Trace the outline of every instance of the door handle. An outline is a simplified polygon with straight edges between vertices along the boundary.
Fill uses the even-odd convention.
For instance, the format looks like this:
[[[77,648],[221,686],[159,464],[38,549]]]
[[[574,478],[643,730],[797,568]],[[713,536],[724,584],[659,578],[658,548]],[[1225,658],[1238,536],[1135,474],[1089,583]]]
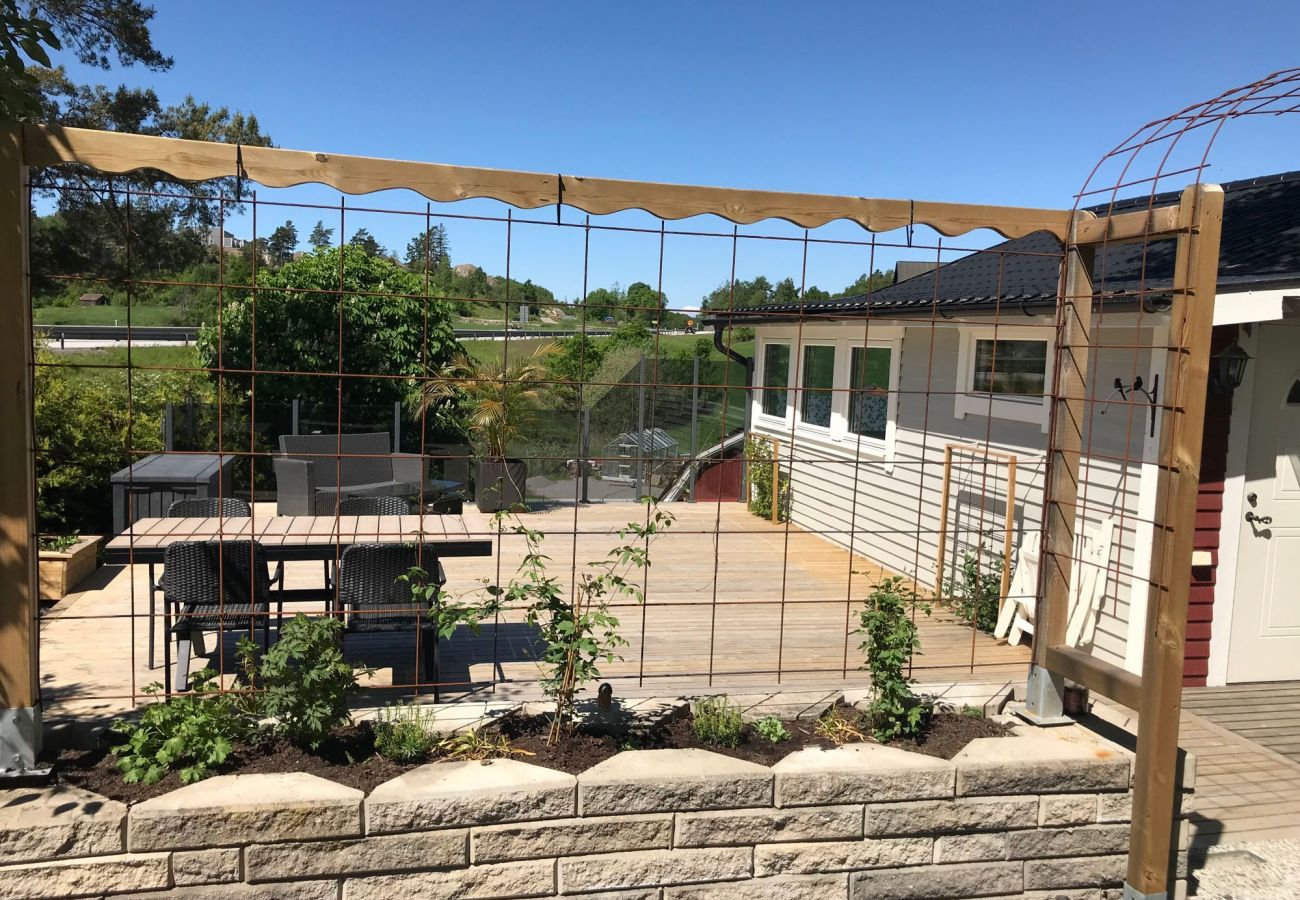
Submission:
[[[1261,516],[1257,515],[1252,511],[1247,511],[1245,515],[1245,520],[1249,523],[1254,523],[1263,526],[1270,525],[1273,521],[1271,516]]]

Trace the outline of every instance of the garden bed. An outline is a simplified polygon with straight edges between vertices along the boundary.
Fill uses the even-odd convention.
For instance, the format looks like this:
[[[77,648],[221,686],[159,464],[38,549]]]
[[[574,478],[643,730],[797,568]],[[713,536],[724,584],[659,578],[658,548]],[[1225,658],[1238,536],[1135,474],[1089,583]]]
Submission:
[[[747,723],[734,747],[702,741],[695,734],[691,715],[684,710],[661,719],[620,728],[581,726],[554,746],[546,744],[550,717],[512,712],[486,725],[477,733],[492,742],[503,741],[509,752],[484,750],[485,755],[509,757],[575,775],[627,749],[701,749],[768,766],[797,750],[808,748],[832,749],[836,744],[816,732],[817,719],[780,720],[790,738],[776,742],[764,739]],[[212,769],[212,774],[310,773],[365,792],[427,762],[457,757],[442,749],[408,763],[392,761],[377,753],[372,725],[366,722],[338,730],[313,752],[276,737],[257,744],[238,743],[227,762]],[[183,786],[175,769],[155,784],[126,783],[106,745],[91,751],[65,751],[58,759],[59,780],[122,802],[136,803]],[[932,716],[920,738],[888,741],[887,745],[943,759],[951,759],[973,739],[1009,735],[1009,727],[988,718],[942,711]]]

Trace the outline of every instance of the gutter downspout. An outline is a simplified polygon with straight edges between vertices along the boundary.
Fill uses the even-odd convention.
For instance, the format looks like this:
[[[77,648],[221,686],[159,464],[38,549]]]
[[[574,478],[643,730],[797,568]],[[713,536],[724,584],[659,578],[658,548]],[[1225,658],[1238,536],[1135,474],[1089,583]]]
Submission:
[[[716,349],[730,359],[741,364],[745,371],[745,401],[743,429],[747,441],[751,430],[752,398],[754,371],[754,359],[743,355],[723,343],[723,326],[719,321],[714,322],[713,342]],[[742,453],[740,502],[747,502],[745,495],[747,457]],[[724,432],[723,436],[724,442],[726,436]]]

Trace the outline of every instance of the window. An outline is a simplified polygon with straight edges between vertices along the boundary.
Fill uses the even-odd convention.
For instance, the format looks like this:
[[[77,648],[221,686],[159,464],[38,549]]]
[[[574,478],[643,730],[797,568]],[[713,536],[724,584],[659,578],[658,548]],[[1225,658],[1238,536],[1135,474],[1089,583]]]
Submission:
[[[1045,341],[1029,340],[1005,340],[977,339],[975,343],[975,357],[972,390],[979,393],[1033,397],[1042,397],[1045,392],[1047,361],[1047,345]]]
[[[1050,407],[1048,401],[1052,388],[1051,354],[1055,337],[1054,327],[1048,325],[1018,325],[1014,327],[963,326],[960,336],[954,414],[959,420],[971,415],[1038,424],[1044,432],[1048,429]]]
[[[831,425],[832,409],[834,397],[835,346],[809,345],[804,348],[800,420],[805,424],[829,429]]]
[[[789,380],[790,345],[781,343],[766,343],[764,349],[763,361],[762,398],[762,414],[782,419],[786,418]]]
[[[879,347],[852,347],[851,351],[849,376],[850,396],[848,422],[849,433],[884,441],[886,434],[889,406],[889,390],[892,360],[891,348]]]

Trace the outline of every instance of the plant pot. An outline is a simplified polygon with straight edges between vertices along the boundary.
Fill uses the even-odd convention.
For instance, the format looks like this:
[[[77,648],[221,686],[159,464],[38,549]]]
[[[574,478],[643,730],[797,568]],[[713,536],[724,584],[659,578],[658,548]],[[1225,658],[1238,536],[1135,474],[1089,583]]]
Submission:
[[[99,536],[88,535],[80,537],[77,543],[62,551],[40,551],[38,556],[39,566],[39,595],[42,600],[57,601],[76,588],[77,584],[96,568]]]
[[[514,509],[523,505],[525,496],[525,485],[527,477],[527,466],[525,460],[514,458],[481,459],[477,466],[475,489],[475,503],[480,512],[489,513]]]

